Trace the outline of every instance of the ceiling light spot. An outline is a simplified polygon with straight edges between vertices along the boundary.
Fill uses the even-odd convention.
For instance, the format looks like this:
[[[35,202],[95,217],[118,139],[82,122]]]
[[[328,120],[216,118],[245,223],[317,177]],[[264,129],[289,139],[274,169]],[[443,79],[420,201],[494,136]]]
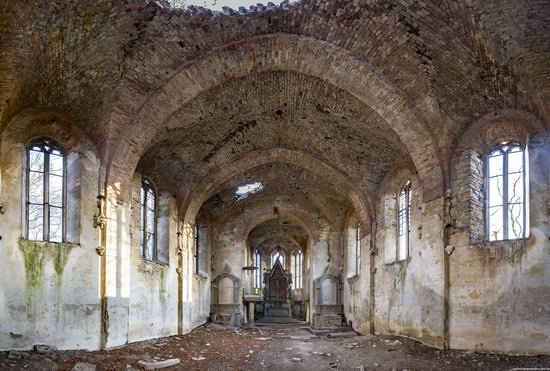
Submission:
[[[251,195],[256,193],[263,189],[263,187],[262,183],[258,182],[253,182],[255,183],[251,183],[243,185],[238,187],[235,193],[235,197],[237,201],[240,200],[244,199],[250,196]]]

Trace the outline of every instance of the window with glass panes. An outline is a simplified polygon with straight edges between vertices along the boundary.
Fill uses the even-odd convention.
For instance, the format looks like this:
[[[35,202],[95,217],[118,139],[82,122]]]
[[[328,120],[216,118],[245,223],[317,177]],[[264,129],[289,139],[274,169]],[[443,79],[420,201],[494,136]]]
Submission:
[[[486,160],[486,216],[487,238],[491,241],[516,239],[528,237],[528,208],[527,197],[528,183],[527,152],[520,144],[513,142],[502,142],[488,153]]]
[[[300,250],[299,252],[295,254],[294,261],[294,288],[297,289],[301,289],[303,286],[303,254]]]
[[[360,244],[361,234],[361,225],[359,222],[356,227],[355,235],[356,259],[356,272],[357,276],[360,272],[361,262],[361,248]]]
[[[156,193],[152,184],[148,179],[142,178],[141,195],[141,242],[143,257],[148,260],[157,260],[156,221],[157,223],[156,206]]]
[[[410,243],[410,221],[411,199],[411,181],[407,181],[400,190],[398,197],[397,230],[398,239],[397,244],[397,260],[404,260],[409,257]]]
[[[254,288],[261,288],[261,284],[262,282],[261,277],[262,273],[261,268],[261,257],[260,253],[257,249],[254,254],[254,265],[257,269],[254,272]]]
[[[194,272],[195,274],[199,274],[199,260],[200,252],[199,254],[200,246],[200,229],[199,225],[196,221],[195,223],[194,230],[194,243],[193,254]]]
[[[60,146],[50,139],[42,138],[31,143],[28,148],[27,153],[26,214],[26,238],[30,240],[57,242],[64,242],[66,237],[66,222],[65,218],[66,210],[65,174],[66,170],[65,155]]]
[[[277,260],[279,260],[281,265],[283,266],[283,268],[285,267],[284,262],[284,254],[280,251],[276,251],[272,253],[272,267],[274,266]]]

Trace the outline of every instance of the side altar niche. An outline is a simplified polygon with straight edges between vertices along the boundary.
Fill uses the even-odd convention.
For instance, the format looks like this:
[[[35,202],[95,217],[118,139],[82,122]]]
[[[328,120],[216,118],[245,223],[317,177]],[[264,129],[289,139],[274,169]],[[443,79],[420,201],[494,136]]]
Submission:
[[[291,317],[291,290],[292,278],[289,272],[285,271],[278,258],[272,268],[272,269],[264,274],[264,287],[263,291],[264,301],[264,317]]]

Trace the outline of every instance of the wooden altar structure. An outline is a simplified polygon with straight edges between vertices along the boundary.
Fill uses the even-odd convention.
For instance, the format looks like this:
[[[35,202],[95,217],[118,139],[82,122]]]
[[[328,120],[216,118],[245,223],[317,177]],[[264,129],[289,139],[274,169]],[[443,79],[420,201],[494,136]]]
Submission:
[[[269,272],[264,273],[264,288],[263,292],[264,296],[264,316],[269,317],[291,317],[291,290],[292,278],[290,273],[284,270],[278,258],[272,268]]]

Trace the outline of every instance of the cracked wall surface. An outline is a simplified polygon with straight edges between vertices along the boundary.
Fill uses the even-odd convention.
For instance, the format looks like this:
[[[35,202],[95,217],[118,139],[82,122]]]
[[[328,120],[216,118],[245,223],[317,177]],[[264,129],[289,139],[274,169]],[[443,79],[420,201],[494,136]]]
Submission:
[[[213,282],[223,274],[239,279],[239,290],[251,289],[252,250],[258,248],[266,255],[277,246],[289,251],[299,247],[305,254],[303,298],[306,318],[314,325],[335,324],[341,319],[363,333],[407,335],[433,346],[508,353],[547,353],[550,342],[549,314],[550,158],[550,4],[546,2],[490,1],[408,1],[404,0],[334,1],[308,0],[219,12],[201,8],[173,9],[164,0],[96,1],[7,1],[0,3],[0,205],[4,213],[0,213],[0,349],[26,349],[39,342],[64,348],[104,349],[146,339],[183,333],[207,321],[215,303]],[[67,153],[67,243],[60,244],[29,241],[24,238],[25,182],[25,149],[30,140],[46,136],[60,143]],[[528,239],[488,242],[485,233],[485,154],[499,142],[511,140],[529,148],[530,233]],[[140,178],[151,179],[158,194],[157,242],[162,249],[164,262],[149,262],[142,257],[140,242]],[[410,257],[396,263],[396,195],[405,180],[412,180]],[[200,270],[195,270],[195,223],[201,228]],[[237,188],[259,182],[258,191],[237,196]],[[353,233],[360,224],[360,250],[355,250]],[[234,309],[244,318],[246,309],[240,297]],[[94,225],[94,215],[104,217],[102,226]],[[322,306],[326,297],[340,306]],[[330,284],[342,291],[323,292]],[[352,263],[360,251],[359,268]]]

